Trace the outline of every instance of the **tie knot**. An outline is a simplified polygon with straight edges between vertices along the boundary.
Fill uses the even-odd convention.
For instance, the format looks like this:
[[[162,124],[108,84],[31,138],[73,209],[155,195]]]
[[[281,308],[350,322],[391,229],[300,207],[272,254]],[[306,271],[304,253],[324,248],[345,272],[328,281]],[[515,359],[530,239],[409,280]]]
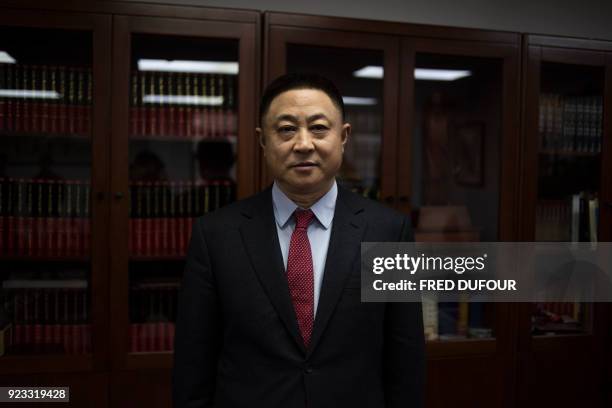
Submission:
[[[296,228],[307,229],[314,216],[314,214],[311,209],[306,210],[302,210],[296,209],[298,210],[295,210],[294,214],[296,221]]]

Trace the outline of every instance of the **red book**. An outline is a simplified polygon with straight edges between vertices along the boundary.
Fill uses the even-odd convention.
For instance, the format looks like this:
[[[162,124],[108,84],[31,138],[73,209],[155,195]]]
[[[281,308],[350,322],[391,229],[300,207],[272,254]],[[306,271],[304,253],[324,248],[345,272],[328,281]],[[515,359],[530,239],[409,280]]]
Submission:
[[[135,242],[134,254],[138,255],[142,254],[142,221],[143,214],[142,207],[143,196],[142,187],[142,182],[136,181],[134,185],[136,200],[136,205],[135,211],[132,216],[134,217],[133,224],[134,228]]]
[[[138,323],[138,329],[137,333],[138,341],[138,350],[139,352],[148,351],[147,348],[147,340],[146,336],[147,332],[145,327],[146,323]]]
[[[169,349],[170,351],[174,351],[174,342],[175,328],[175,324],[173,323],[168,323],[168,333],[169,345]]]
[[[34,244],[34,228],[35,222],[34,218],[30,217],[25,217],[24,221],[25,237],[25,244],[26,252],[29,256],[33,256],[37,255],[35,251]]]
[[[83,183],[79,180],[74,180],[73,188],[74,192],[73,194],[75,198],[75,207],[72,216],[74,218],[72,221],[73,228],[72,229],[70,238],[72,250],[75,254],[82,255],[84,251],[83,248],[82,234],[81,230],[82,226],[81,216],[83,211],[81,202],[82,202],[81,196],[82,196],[84,192]]]
[[[62,341],[65,353],[70,354],[72,354],[72,345],[71,328],[69,323],[65,322],[61,325],[62,339]]]
[[[145,194],[145,215],[144,221],[145,247],[144,249],[145,255],[153,255],[153,218],[152,197],[153,193],[152,188],[152,182],[144,182]]]
[[[31,325],[31,300],[29,294],[29,290],[25,288],[22,289],[23,297],[22,299],[23,303],[23,313],[24,331],[23,344],[31,344],[33,336]]]
[[[14,327],[14,333],[13,344],[18,345],[24,344],[25,343],[25,339],[24,326],[23,324],[16,323]]]
[[[89,254],[90,256],[91,246],[91,221],[89,218],[85,218],[82,222],[83,223],[84,239],[84,254],[88,256]]]
[[[138,340],[137,325],[134,323],[130,323],[129,328],[129,352],[137,352],[138,350]]]
[[[183,200],[184,196],[183,181],[178,181],[179,188],[178,192],[179,194],[178,211],[178,215],[176,221],[178,228],[178,254],[183,256],[184,250],[184,237],[185,233],[184,226],[184,222],[185,212],[184,214],[185,206]]]
[[[167,351],[166,332],[166,322],[157,322],[156,327],[156,332],[158,341],[158,345],[157,350],[160,351]]]
[[[16,221],[14,216],[9,216],[7,219],[7,250],[9,255],[14,255],[15,253],[15,225]]]
[[[77,323],[74,323],[70,326],[72,326],[72,331],[73,337],[72,341],[73,345],[73,353],[76,354],[80,354],[83,346],[82,335],[82,325]]]
[[[170,243],[169,250],[171,255],[175,255],[178,253],[177,240],[176,212],[175,206],[175,202],[174,197],[176,196],[175,192],[176,186],[176,182],[172,181],[170,183],[170,188],[171,192],[170,197],[170,213],[168,221],[169,239]]]
[[[160,251],[161,243],[160,245],[161,238],[160,203],[160,195],[162,190],[160,187],[160,182],[157,181],[153,183],[153,215],[153,242],[152,255],[159,255]]]
[[[143,253],[143,228],[142,226],[143,222],[142,218],[138,218],[134,219],[134,226],[136,242],[135,245],[135,255],[142,255]]]
[[[156,323],[154,322],[148,322],[147,324],[146,322],[147,336],[147,351],[158,351],[156,341]]]

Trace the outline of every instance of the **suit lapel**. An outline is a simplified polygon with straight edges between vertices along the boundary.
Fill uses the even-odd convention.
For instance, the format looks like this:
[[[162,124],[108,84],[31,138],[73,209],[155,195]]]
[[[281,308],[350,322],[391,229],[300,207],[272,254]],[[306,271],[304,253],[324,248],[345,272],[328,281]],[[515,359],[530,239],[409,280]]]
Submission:
[[[305,348],[300,334],[294,309],[291,300],[282,258],[274,217],[271,194],[271,189],[269,188],[255,198],[253,208],[242,213],[246,218],[240,229],[244,245],[260,282],[284,324],[299,347],[305,352]]]
[[[350,194],[344,189],[339,187],[330,240],[326,260],[322,285],[310,345],[307,354],[311,355],[318,343],[336,306],[351,270],[352,263],[359,255],[360,245],[365,229],[363,218],[359,216],[363,209],[350,199]]]

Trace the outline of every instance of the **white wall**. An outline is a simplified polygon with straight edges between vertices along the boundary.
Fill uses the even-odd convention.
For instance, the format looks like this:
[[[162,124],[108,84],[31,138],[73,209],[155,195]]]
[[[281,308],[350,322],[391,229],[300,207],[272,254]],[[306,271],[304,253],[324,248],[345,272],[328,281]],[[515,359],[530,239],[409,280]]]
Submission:
[[[612,40],[612,0],[299,0],[295,1],[289,0],[147,0],[152,2],[221,7],[290,12],[418,23],[536,33]]]

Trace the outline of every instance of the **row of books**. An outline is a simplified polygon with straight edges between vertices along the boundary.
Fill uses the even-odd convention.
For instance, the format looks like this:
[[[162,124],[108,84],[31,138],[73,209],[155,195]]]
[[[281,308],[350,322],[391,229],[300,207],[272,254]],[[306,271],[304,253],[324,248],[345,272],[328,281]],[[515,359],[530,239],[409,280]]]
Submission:
[[[540,147],[545,151],[595,153],[601,152],[603,121],[603,100],[601,96],[569,96],[558,94],[541,94],[539,108],[539,123]]]
[[[151,279],[147,281],[138,281],[132,282],[130,289],[130,298],[129,311],[130,321],[136,323],[146,322],[175,321],[176,319],[177,302],[180,283],[178,280],[165,280],[158,281]]]
[[[143,107],[130,107],[129,133],[132,137],[153,136],[160,138],[172,140],[183,139],[223,139],[237,134],[238,121],[236,112],[225,108],[207,107],[159,106],[154,105]]]
[[[599,218],[599,201],[596,195],[585,192],[581,192],[571,196],[571,198],[564,200],[543,200],[539,201],[536,207],[536,241],[544,241],[597,242]]]
[[[89,218],[70,218],[26,217],[0,216],[0,255],[39,257],[74,256],[86,256],[90,253],[91,245],[91,223]]]
[[[158,136],[176,138],[214,138],[237,134],[236,98],[236,75],[201,74],[197,73],[173,73],[142,71],[133,71],[131,81],[130,134],[134,136]]]
[[[129,307],[130,319],[130,352],[141,352],[172,351],[174,347],[174,333],[177,307],[178,293],[180,282],[176,279],[171,280],[150,278],[132,282],[130,289],[130,303]]]
[[[434,297],[424,297],[422,304],[425,339],[430,341],[439,340],[448,340],[466,338],[490,338],[492,335],[492,329],[486,327],[484,315],[486,304],[475,302],[469,302],[468,296],[460,296],[457,302],[440,302]]]
[[[8,344],[4,345],[9,353],[22,354],[28,353],[29,354],[50,353],[57,354],[86,354],[92,352],[92,336],[90,324],[19,324],[10,325],[5,340]]]
[[[0,177],[0,216],[60,217],[68,217],[85,218],[89,217],[90,197],[90,186],[89,181],[79,180],[63,180],[20,178],[6,178]]]
[[[2,282],[2,300],[0,304],[3,308],[12,318],[13,323],[32,324],[64,324],[83,323],[89,321],[89,304],[88,281],[84,279],[9,279]]]
[[[0,99],[0,132],[23,132],[57,134],[88,134],[91,124],[91,112],[93,85],[91,68],[85,67],[61,66],[45,66],[10,64],[0,64],[0,81],[4,84],[2,88],[11,93]]]
[[[130,218],[170,218],[195,217],[199,216],[228,204],[235,200],[235,183],[227,178],[218,180],[202,180],[196,181],[186,180],[166,181],[162,180],[154,181],[130,181]]]
[[[3,315],[7,317],[11,323],[8,330],[8,341],[7,350],[18,353],[58,353],[79,354],[91,352],[91,327],[89,323],[89,304],[88,281],[84,279],[7,279],[2,282],[2,290],[0,300],[0,309]]]
[[[175,324],[172,322],[150,322],[148,323],[131,323],[129,327],[129,352],[151,352],[174,351]]]
[[[143,217],[167,217],[198,216],[228,204],[235,200],[235,183],[229,179],[189,181],[181,180],[134,181],[130,182],[130,216],[134,218]],[[70,180],[56,180],[0,177],[0,217],[15,217],[52,218],[88,218],[90,209],[90,185],[88,181]]]

